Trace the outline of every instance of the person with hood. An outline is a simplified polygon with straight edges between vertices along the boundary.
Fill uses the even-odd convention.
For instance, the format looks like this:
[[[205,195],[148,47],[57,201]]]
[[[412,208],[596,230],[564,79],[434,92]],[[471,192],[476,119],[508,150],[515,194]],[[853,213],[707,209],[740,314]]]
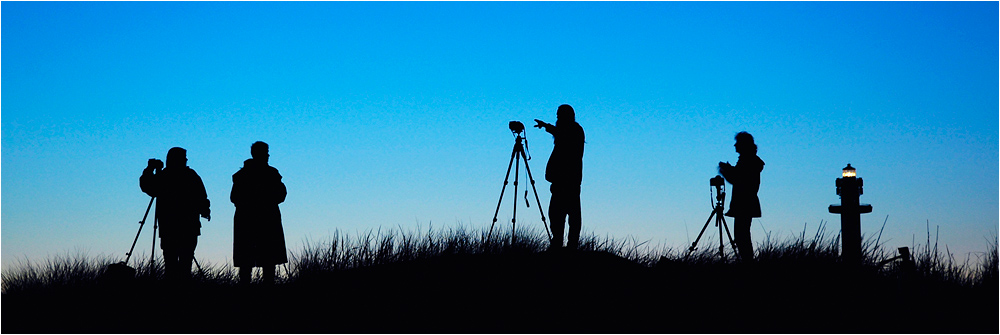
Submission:
[[[563,239],[564,229],[568,219],[569,230],[566,245],[567,249],[574,249],[578,247],[581,228],[581,206],[580,197],[581,191],[585,135],[583,129],[575,120],[575,113],[572,107],[566,103],[557,107],[557,120],[555,125],[549,124],[537,119],[534,127],[543,128],[553,136],[554,142],[553,150],[546,165],[545,179],[551,183],[550,189],[552,194],[550,200],[549,213],[551,230],[553,237],[550,244],[550,248],[555,249],[563,247]]]
[[[733,166],[727,162],[719,162],[719,172],[732,186],[732,196],[729,209],[725,215],[734,218],[734,228],[735,242],[742,260],[747,261],[753,261],[753,249],[750,230],[752,218],[761,218],[761,209],[759,199],[757,194],[760,186],[760,175],[765,164],[757,155],[757,148],[752,135],[744,131],[739,133],[735,137],[735,151],[740,154],[737,164]]]
[[[201,226],[199,216],[210,221],[210,203],[202,180],[196,172],[187,166],[186,149],[175,147],[168,150],[165,169],[162,162],[151,158],[139,179],[140,189],[147,194],[157,199],[155,215],[164,259],[164,265],[167,279],[173,281],[188,281],[191,276],[191,267]]]
[[[262,267],[262,283],[269,285],[274,283],[276,265],[286,263],[287,258],[279,205],[285,200],[287,192],[277,169],[268,165],[269,147],[265,142],[258,141],[251,145],[251,159],[246,160],[243,167],[233,175],[233,185],[231,193],[231,200],[236,208],[234,218],[233,265],[239,268],[239,279],[241,284],[249,284],[251,281],[252,267]]]

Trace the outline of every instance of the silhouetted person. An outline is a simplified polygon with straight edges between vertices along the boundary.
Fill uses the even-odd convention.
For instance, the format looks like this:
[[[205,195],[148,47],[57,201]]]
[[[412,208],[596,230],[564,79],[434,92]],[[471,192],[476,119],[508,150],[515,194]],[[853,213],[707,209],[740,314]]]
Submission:
[[[275,265],[287,263],[287,259],[279,206],[286,198],[286,188],[277,169],[268,165],[269,153],[267,143],[258,141],[251,145],[251,159],[246,160],[243,167],[233,175],[233,187],[231,193],[231,201],[235,204],[233,258],[234,266],[239,267],[239,276],[241,284],[250,284],[253,267],[262,267],[262,283],[273,284],[275,276]]]
[[[740,132],[735,137],[736,142],[734,146],[739,155],[739,159],[735,167],[726,162],[719,162],[719,172],[732,186],[732,196],[729,209],[725,215],[734,218],[734,231],[735,239],[741,258],[745,261],[753,261],[753,249],[750,230],[752,218],[761,217],[760,203],[757,194],[760,184],[760,174],[765,164],[757,155],[757,147],[751,134],[744,132]]]
[[[187,281],[191,275],[191,266],[201,226],[199,215],[210,221],[210,203],[202,180],[196,172],[187,166],[186,149],[175,147],[168,150],[165,169],[162,161],[150,159],[139,180],[141,190],[150,196],[158,198],[155,212],[164,260],[164,265],[167,279],[174,281]]]
[[[571,105],[563,104],[558,107],[556,125],[551,125],[535,118],[537,128],[543,128],[553,135],[554,143],[553,150],[546,167],[545,179],[551,183],[550,189],[552,194],[548,213],[551,221],[550,225],[553,237],[549,248],[561,248],[563,244],[563,234],[567,216],[569,228],[567,248],[574,249],[578,247],[581,228],[581,212],[580,195],[581,189],[585,135],[583,129],[575,120],[575,113]]]

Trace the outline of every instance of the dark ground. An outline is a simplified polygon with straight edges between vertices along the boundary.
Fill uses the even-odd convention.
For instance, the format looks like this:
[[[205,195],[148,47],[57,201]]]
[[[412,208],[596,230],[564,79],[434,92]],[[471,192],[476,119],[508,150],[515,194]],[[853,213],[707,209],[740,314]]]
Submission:
[[[694,265],[665,262],[648,269],[609,254],[592,252],[504,255],[446,256],[442,258],[338,272],[272,288],[194,285],[181,289],[165,287],[162,283],[135,282],[85,290],[3,295],[2,333],[998,333],[998,288],[976,289],[855,273],[834,267],[786,266]]]

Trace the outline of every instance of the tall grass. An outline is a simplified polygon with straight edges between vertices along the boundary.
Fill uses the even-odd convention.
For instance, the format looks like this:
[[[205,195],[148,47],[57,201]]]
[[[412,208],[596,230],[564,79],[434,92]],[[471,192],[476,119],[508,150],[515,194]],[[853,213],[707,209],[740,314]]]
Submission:
[[[484,230],[474,231],[459,227],[436,230],[429,228],[425,231],[383,230],[370,230],[351,237],[336,230],[329,239],[319,242],[307,241],[301,252],[292,254],[288,272],[289,279],[293,280],[320,273],[352,269],[455,255],[497,255],[509,253],[536,253],[545,251],[549,246],[547,233],[536,229],[520,228],[515,231],[501,228],[491,233]],[[642,265],[652,265],[658,257],[646,243],[633,238],[618,240],[608,236],[602,237],[588,234],[581,236],[578,250],[610,253]]]
[[[997,274],[998,268],[998,239],[995,235],[990,242],[989,250],[976,256],[979,257],[978,265],[971,275],[973,279],[972,281],[974,286],[984,287],[996,289],[999,283]]]
[[[101,268],[112,263],[108,257],[101,256],[95,259],[89,257],[81,252],[56,256],[39,263],[34,263],[29,260],[20,261],[14,269],[4,269],[2,273],[2,289],[5,293],[15,291],[39,291],[57,288],[74,288],[91,286],[96,282],[101,273]]]
[[[39,263],[23,260],[12,268],[4,269],[0,275],[3,293],[24,292],[45,292],[70,289],[91,289],[100,287],[113,278],[106,277],[108,266],[123,261],[115,257],[101,255],[92,257],[80,252],[56,256]],[[192,281],[201,285],[233,285],[237,277],[235,269],[225,264],[221,265],[206,263],[193,268]],[[153,283],[162,281],[165,277],[162,258],[148,259],[134,258],[130,265],[135,269],[135,282],[140,283]]]
[[[765,235],[765,239],[763,243],[756,247],[757,260],[761,262],[791,262],[795,263],[806,262],[813,262],[827,264],[839,262],[840,246],[840,233],[830,236],[826,229],[826,224],[822,221],[811,236],[807,235],[807,226],[803,226],[803,230],[798,236],[781,240],[769,233]],[[868,239],[863,242],[862,246],[865,263],[870,263],[881,257],[881,254],[876,252],[875,245]]]
[[[537,231],[529,229],[520,229],[514,232],[501,230],[491,234],[485,231],[470,231],[462,227],[446,228],[436,231],[430,227],[426,232],[397,230],[369,230],[353,237],[336,230],[329,239],[319,242],[307,241],[302,251],[298,253],[293,252],[288,270],[289,281],[323,273],[433,258],[452,255],[500,254],[511,252],[540,252],[548,246],[547,237]]]
[[[501,229],[490,234],[484,230],[472,230],[462,227],[407,231],[400,229],[378,229],[351,235],[336,231],[327,240],[307,241],[301,251],[290,251],[290,262],[279,267],[277,283],[287,283],[347,270],[452,256],[520,254],[544,252],[549,246],[547,234],[539,229],[522,228],[515,231]],[[3,293],[41,291],[57,289],[91,287],[100,284],[105,267],[120,260],[105,256],[91,257],[79,253],[51,258],[41,263],[23,262],[2,272],[2,289]],[[958,263],[946,246],[940,248],[936,242],[932,245],[928,234],[927,245],[911,245],[915,275],[923,279],[969,287],[997,287],[997,238],[993,238],[989,250]],[[719,257],[717,247],[707,244],[692,252],[686,249],[654,247],[647,242],[632,238],[618,239],[589,233],[581,237],[579,250],[608,253],[647,267],[652,267],[664,261],[679,264],[708,264],[725,266],[738,262],[727,242],[724,257]],[[805,265],[819,267],[840,263],[840,234],[829,234],[822,221],[812,234],[808,233],[805,226],[801,234],[783,239],[767,234],[762,242],[755,246],[757,263],[780,266],[794,266]],[[893,249],[886,250],[878,238],[864,238],[864,267],[888,275],[898,274],[898,261],[886,262],[897,254]],[[236,269],[228,264],[202,264],[194,270],[193,279],[197,284],[211,286],[232,286],[237,284]],[[133,260],[137,282],[161,282],[164,278],[162,259]]]
[[[998,252],[998,241],[996,237],[990,240],[987,252],[975,253],[976,262],[972,262],[973,257],[969,256],[962,261],[958,261],[948,247],[939,245],[935,236],[934,244],[930,243],[930,235],[928,229],[928,239],[926,245],[914,245],[911,251],[913,258],[916,275],[923,280],[944,283],[949,283],[967,287],[979,287],[984,286],[996,288],[997,284]]]

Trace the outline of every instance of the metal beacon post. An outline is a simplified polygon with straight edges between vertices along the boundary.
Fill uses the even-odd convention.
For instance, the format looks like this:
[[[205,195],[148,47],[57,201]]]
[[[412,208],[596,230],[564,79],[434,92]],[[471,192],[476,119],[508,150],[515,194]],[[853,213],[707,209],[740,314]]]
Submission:
[[[842,178],[836,179],[837,193],[841,198],[841,205],[829,205],[829,213],[841,214],[842,246],[842,258],[845,263],[855,265],[860,265],[862,260],[861,225],[860,214],[872,212],[872,206],[868,204],[860,204],[859,198],[863,193],[863,179],[856,177],[856,170],[849,164],[842,170]]]

